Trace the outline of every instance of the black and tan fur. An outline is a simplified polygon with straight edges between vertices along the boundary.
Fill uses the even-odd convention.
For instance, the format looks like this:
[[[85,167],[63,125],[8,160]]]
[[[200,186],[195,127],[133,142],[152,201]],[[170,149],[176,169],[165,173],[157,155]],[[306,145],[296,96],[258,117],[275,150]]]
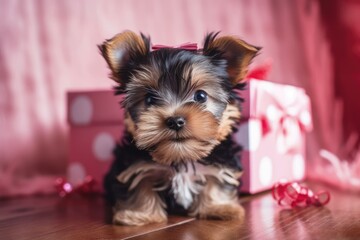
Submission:
[[[129,225],[141,225],[149,223],[166,221],[168,212],[180,213],[201,218],[231,219],[236,218],[242,219],[244,215],[243,208],[237,203],[237,192],[241,170],[238,153],[240,149],[230,136],[240,117],[240,102],[236,94],[246,73],[248,65],[259,49],[237,38],[228,36],[219,37],[213,33],[207,35],[202,49],[197,51],[167,48],[151,51],[149,38],[129,31],[125,31],[104,42],[99,48],[111,71],[111,78],[117,82],[116,92],[124,95],[123,107],[126,111],[126,129],[125,137],[115,150],[116,159],[105,179],[106,196],[114,205],[114,223]]]

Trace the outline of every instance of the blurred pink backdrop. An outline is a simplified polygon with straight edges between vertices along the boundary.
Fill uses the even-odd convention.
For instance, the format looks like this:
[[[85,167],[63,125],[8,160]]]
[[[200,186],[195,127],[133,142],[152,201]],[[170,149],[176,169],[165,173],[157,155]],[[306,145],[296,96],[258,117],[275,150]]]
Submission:
[[[321,20],[320,2],[313,0],[283,1],[243,0],[186,0],[182,1],[168,0],[77,1],[33,0],[26,1],[14,0],[0,0],[0,193],[0,197],[36,193],[52,192],[55,177],[64,174],[67,154],[66,91],[77,89],[110,89],[114,84],[107,78],[108,72],[104,61],[98,53],[96,45],[117,33],[127,29],[151,35],[153,43],[174,45],[185,42],[201,42],[205,34],[210,31],[220,31],[224,34],[235,34],[253,44],[264,47],[261,53],[254,63],[255,66],[270,60],[274,63],[268,80],[304,87],[312,99],[315,125],[315,131],[310,135],[308,163],[316,163],[319,149],[323,147],[336,153],[342,143],[342,102],[334,99],[333,59],[330,50],[330,44]]]

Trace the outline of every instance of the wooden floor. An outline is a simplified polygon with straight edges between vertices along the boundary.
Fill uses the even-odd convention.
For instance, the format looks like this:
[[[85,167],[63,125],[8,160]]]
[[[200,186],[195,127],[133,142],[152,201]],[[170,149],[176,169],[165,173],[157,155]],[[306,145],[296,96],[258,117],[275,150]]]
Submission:
[[[235,221],[202,221],[184,217],[171,216],[167,224],[154,224],[141,227],[135,227],[115,226],[111,224],[111,211],[104,203],[101,197],[84,198],[74,197],[67,199],[61,199],[57,196],[47,197],[36,197],[5,200],[0,200],[0,239],[130,239],[213,239],[217,240],[226,239],[306,239],[360,239],[360,196],[332,189],[326,186],[321,186],[317,184],[309,184],[312,189],[327,189],[331,191],[331,202],[325,207],[321,208],[311,207],[299,210],[285,209],[277,205],[268,193],[252,196],[241,197],[240,201],[246,209],[246,221],[242,223]]]

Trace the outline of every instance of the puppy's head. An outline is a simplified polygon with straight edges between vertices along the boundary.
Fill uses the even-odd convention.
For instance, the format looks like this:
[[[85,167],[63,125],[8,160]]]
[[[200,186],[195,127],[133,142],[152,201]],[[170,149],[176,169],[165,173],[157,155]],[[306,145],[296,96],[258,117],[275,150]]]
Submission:
[[[118,84],[117,91],[126,95],[123,103],[128,115],[128,129],[133,135],[138,148],[149,150],[156,162],[170,165],[188,161],[195,161],[205,157],[231,132],[232,126],[241,115],[233,103],[233,90],[245,76],[248,65],[259,49],[239,39],[229,36],[219,37],[213,33],[207,35],[202,50],[193,51],[165,48],[154,51],[150,51],[150,39],[142,35],[138,35],[129,31],[125,31],[104,42],[99,48],[111,71],[111,76]]]

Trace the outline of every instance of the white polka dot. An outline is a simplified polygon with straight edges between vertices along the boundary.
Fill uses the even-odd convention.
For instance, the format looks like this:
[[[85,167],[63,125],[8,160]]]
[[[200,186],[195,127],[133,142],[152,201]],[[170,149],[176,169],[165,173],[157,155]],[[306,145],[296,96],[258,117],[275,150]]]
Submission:
[[[278,114],[279,116],[278,110],[273,104],[270,104],[266,109],[266,116],[269,120],[273,122],[273,121],[277,121],[275,120],[279,117]]]
[[[91,99],[86,96],[78,96],[71,102],[70,111],[70,120],[75,124],[84,125],[90,123],[93,113],[93,108],[92,104]]]
[[[254,151],[257,150],[260,144],[262,136],[262,129],[261,122],[258,120],[252,119],[240,125],[240,126],[237,133],[236,134],[236,139],[238,143],[242,146],[244,150]],[[251,133],[251,137],[250,135],[249,133]]]
[[[86,174],[85,168],[84,167],[81,163],[75,162],[71,163],[70,163],[67,169],[67,176],[68,180],[71,184],[76,185],[81,183],[84,181]]]
[[[260,160],[259,169],[259,177],[260,183],[264,186],[268,186],[271,184],[272,176],[273,175],[272,172],[273,171],[272,166],[272,160],[268,157],[264,157]]]
[[[115,146],[115,141],[111,135],[107,133],[103,132],[103,133],[98,134],[95,138],[93,142],[93,152],[96,158],[101,161],[106,161],[111,159],[113,150]]]
[[[311,117],[309,111],[307,110],[305,110],[301,112],[300,117],[300,121],[306,126],[310,125],[311,121]]]
[[[293,175],[296,180],[299,180],[303,178],[305,173],[305,162],[303,156],[299,154],[296,154],[293,159],[292,168]]]
[[[252,151],[256,151],[259,147],[262,137],[262,125],[260,121],[258,120],[249,120],[249,140],[250,138],[249,145],[249,150]]]

